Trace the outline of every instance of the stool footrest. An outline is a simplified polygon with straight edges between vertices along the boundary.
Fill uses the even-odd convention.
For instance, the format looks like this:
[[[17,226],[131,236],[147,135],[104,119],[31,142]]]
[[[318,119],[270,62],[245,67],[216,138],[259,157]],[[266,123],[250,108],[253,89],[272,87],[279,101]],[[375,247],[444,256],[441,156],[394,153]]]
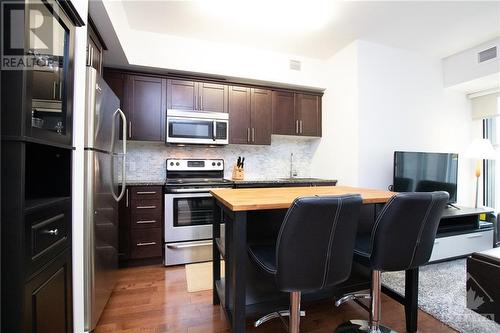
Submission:
[[[284,310],[282,311],[278,311],[270,313],[260,318],[254,322],[254,327],[257,327],[268,321],[276,318],[289,317],[290,315],[290,311],[288,310]],[[305,311],[300,311],[300,316],[303,317],[306,315]]]
[[[335,302],[335,306],[338,307],[343,304],[347,302],[352,300],[367,299],[371,299],[371,296],[369,292],[365,293],[360,293],[358,292],[354,293],[346,294]]]

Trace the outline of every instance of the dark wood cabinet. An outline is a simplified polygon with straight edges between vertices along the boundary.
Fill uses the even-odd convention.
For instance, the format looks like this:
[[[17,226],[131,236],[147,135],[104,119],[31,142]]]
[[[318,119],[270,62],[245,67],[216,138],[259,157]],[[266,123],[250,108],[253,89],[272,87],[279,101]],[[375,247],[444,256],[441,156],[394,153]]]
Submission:
[[[167,108],[170,109],[190,111],[197,110],[198,108],[198,99],[197,82],[193,81],[182,80],[172,79],[167,79]]]
[[[213,112],[222,112],[227,113],[227,109],[228,107],[227,102],[228,86],[223,84],[218,84],[206,82],[198,82],[198,93],[200,97],[200,105],[199,109],[202,111]]]
[[[305,136],[321,136],[322,132],[321,125],[321,99],[319,95],[300,93],[296,93],[295,97],[296,101],[295,103],[296,107],[295,109],[296,119],[298,123],[298,134]]]
[[[229,86],[229,143],[234,144],[247,144],[251,142],[251,135],[250,131],[251,123],[251,113],[250,92],[250,88],[237,86]]]
[[[230,85],[202,79],[178,78],[149,74],[143,75],[111,69],[105,69],[104,78],[120,99],[122,108],[128,119],[129,140],[164,141],[165,137],[166,116],[169,110],[175,110],[197,112],[229,112],[229,144],[246,144],[267,145],[271,144],[271,134],[321,137],[321,94],[287,90],[283,89],[277,90],[244,85]]]
[[[68,333],[73,332],[72,315],[72,286],[71,251],[65,251],[58,256],[52,261],[37,275],[26,284],[24,290],[24,305],[23,332],[29,333],[33,332],[44,333]]]
[[[167,86],[167,109],[190,111],[221,112],[227,112],[228,86],[223,84],[175,79],[168,79]]]
[[[87,49],[87,66],[90,66],[94,68],[102,75],[103,73],[103,54],[104,50],[107,50],[106,46],[93,21],[91,17],[88,17],[88,24]]]
[[[272,115],[272,96],[270,90],[251,88],[236,86],[229,86],[229,142],[235,144],[245,144],[268,145],[271,143]]]
[[[27,26],[34,17],[48,22],[52,32],[59,37],[49,49],[25,43],[25,49],[18,50],[24,56],[46,61],[53,65],[33,70],[11,70],[2,72],[1,96],[2,122],[1,155],[1,242],[2,246],[1,257],[1,332],[44,333],[69,333],[73,331],[72,318],[72,271],[71,266],[72,236],[72,186],[71,177],[73,148],[72,141],[72,122],[74,63],[74,35],[76,26],[81,26],[83,22],[69,1],[16,1],[17,10],[25,12],[25,40],[29,34],[39,35]],[[45,24],[34,29],[47,29]]]
[[[260,145],[271,145],[272,120],[272,90],[251,88],[251,140],[253,144]]]
[[[272,134],[289,135],[293,135],[297,134],[298,130],[296,129],[295,112],[295,93],[287,91],[273,91],[272,102]]]
[[[273,125],[272,134],[307,136],[314,136],[321,137],[321,96],[316,94],[312,94],[281,91],[273,91]]]
[[[163,236],[162,232],[163,228],[163,186],[127,186],[125,200],[120,201],[119,232],[119,240],[120,266],[135,265],[145,263],[157,263],[161,262],[163,250]]]
[[[127,80],[127,92],[128,96],[124,96],[129,99],[126,104],[126,114],[128,122],[128,136],[130,140],[153,141],[164,141],[165,137],[166,107],[166,100],[167,80],[163,78],[137,75],[128,75]]]

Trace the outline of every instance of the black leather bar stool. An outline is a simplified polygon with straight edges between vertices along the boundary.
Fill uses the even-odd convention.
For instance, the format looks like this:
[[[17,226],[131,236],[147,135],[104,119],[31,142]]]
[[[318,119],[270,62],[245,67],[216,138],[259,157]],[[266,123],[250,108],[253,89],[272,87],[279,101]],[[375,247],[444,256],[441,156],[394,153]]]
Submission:
[[[351,271],[353,252],[358,221],[362,200],[359,195],[346,195],[344,196],[321,196],[297,198],[287,212],[278,235],[276,244],[249,244],[248,251],[250,256],[258,267],[269,274],[274,275],[277,286],[279,290],[290,293],[290,311],[267,315],[256,322],[256,326],[270,319],[289,314],[289,332],[294,333],[299,332],[300,320],[300,301],[302,292],[315,291],[338,284],[348,279]]]
[[[401,193],[396,195],[383,207],[376,220],[370,235],[357,237],[355,249],[354,260],[371,268],[372,272],[372,280],[371,295],[358,293],[345,296],[336,302],[337,307],[347,301],[360,298],[371,298],[371,321],[353,320],[342,324],[337,328],[336,333],[359,332],[381,333],[396,332],[380,324],[381,314],[381,271],[401,271],[419,267],[427,263],[430,259],[437,230],[443,211],[449,199],[448,192],[441,192],[413,193]]]

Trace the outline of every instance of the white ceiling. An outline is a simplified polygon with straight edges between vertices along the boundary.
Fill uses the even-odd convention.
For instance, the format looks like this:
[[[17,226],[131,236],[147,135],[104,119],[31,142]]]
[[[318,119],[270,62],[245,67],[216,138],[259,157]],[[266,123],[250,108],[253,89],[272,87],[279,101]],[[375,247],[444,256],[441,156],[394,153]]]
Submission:
[[[131,29],[252,47],[318,58],[327,58],[357,38],[415,51],[433,56],[445,57],[494,38],[500,35],[500,2],[464,1],[453,2],[395,1],[384,2],[336,1],[333,6],[330,0],[277,1],[273,6],[269,1],[233,1],[231,7],[226,0],[206,0],[202,1],[126,1],[122,3]],[[306,28],[312,23],[316,23],[314,27]]]

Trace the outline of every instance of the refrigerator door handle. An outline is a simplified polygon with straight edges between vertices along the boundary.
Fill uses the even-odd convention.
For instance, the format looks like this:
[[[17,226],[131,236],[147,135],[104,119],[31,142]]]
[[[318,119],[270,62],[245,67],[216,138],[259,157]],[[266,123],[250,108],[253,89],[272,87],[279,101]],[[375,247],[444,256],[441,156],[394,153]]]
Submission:
[[[115,127],[116,123],[115,119],[117,115],[120,115],[122,122],[122,135],[123,153],[121,154],[122,160],[121,170],[122,186],[120,194],[117,196],[114,191],[113,182],[111,182],[111,192],[113,197],[117,202],[122,199],[125,193],[126,187],[126,165],[125,167],[126,160],[125,156],[126,156],[127,129],[127,120],[125,115],[119,107],[113,114],[113,124],[111,132],[111,145],[110,150],[112,154],[114,154],[115,144],[115,134],[116,130]]]

